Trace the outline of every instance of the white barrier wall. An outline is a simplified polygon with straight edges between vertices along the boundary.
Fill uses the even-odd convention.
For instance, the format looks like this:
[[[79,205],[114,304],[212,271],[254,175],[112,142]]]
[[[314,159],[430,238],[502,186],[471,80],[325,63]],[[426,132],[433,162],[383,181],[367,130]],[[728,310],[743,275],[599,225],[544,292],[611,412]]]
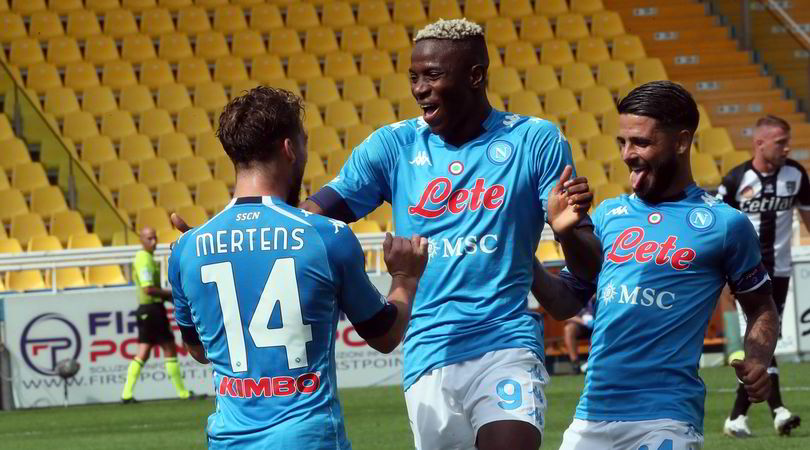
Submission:
[[[137,332],[134,313],[137,306],[134,287],[84,290],[8,297],[4,299],[5,323],[5,342],[10,355],[12,392],[16,409],[60,405],[64,402],[63,382],[54,372],[54,363],[66,358],[76,358],[81,366],[77,376],[68,383],[69,404],[80,404],[119,401],[128,366],[137,351]],[[349,322],[344,318],[339,322],[336,340],[336,358],[339,387],[348,387],[399,384],[402,378],[402,359],[401,348],[385,356],[372,349],[358,336]],[[134,396],[141,400],[174,398],[175,392],[165,372],[163,358],[153,355],[141,372]],[[179,363],[183,371],[187,388],[199,393],[214,394],[211,366],[198,364],[180,348]],[[391,280],[386,275],[371,278],[382,292],[387,292]],[[179,344],[180,336],[173,319],[173,308],[167,303],[167,308]]]

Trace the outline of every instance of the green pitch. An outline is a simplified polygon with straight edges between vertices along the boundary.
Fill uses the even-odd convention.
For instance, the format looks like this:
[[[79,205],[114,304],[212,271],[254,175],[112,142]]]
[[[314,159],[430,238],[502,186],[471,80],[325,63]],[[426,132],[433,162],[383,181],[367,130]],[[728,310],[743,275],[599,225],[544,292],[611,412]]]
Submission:
[[[212,409],[211,399],[191,401],[158,401],[125,406],[117,404],[15,411],[0,413],[0,449],[118,449],[173,449],[202,448],[205,444],[203,429],[206,417]],[[750,416],[749,423],[757,437],[743,441],[724,437],[721,432],[723,422],[730,409],[733,399],[734,377],[730,368],[706,369],[701,374],[709,390],[706,406],[706,449],[808,449],[810,445],[810,365],[783,364],[781,379],[783,396],[789,408],[804,417],[805,423],[789,438],[780,438],[775,435],[766,405],[755,405]],[[385,388],[349,389],[341,391],[348,432],[356,449],[411,449],[411,438],[402,394],[397,386]],[[558,449],[563,432],[570,422],[583,382],[582,376],[555,376],[547,391],[550,407],[548,412],[544,449]]]

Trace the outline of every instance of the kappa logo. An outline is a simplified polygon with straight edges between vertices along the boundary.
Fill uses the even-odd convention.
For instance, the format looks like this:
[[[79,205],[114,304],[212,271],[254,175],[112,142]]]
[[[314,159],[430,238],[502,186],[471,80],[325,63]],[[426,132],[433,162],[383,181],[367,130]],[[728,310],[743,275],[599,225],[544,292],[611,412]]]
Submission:
[[[343,228],[347,225],[343,222],[335,219],[329,219],[329,221],[335,228],[335,234],[337,234],[341,228]]]
[[[409,162],[411,165],[420,166],[432,166],[431,161],[426,151],[418,151],[414,159]]]
[[[721,202],[720,201],[715,197],[707,193],[701,194],[701,198],[707,206],[712,207]]]
[[[516,114],[512,114],[506,116],[503,121],[503,125],[509,128],[512,128],[519,121],[520,117],[520,116]]]
[[[625,205],[614,208],[607,213],[607,216],[613,216],[626,215],[628,214],[628,210],[626,205]]]

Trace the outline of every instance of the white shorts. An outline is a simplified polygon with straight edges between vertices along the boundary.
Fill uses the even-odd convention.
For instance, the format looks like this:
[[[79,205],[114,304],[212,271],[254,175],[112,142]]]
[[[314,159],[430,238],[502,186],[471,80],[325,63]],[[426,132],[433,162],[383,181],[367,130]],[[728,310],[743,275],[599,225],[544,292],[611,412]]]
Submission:
[[[616,450],[697,450],[703,447],[703,436],[691,425],[685,422],[666,419],[639,421],[590,421],[575,419],[564,434],[560,450],[589,450],[593,449]]]
[[[489,352],[479,358],[436,369],[420,377],[404,394],[416,450],[461,449],[474,449],[478,431],[484,424],[505,420],[515,420],[532,423],[542,434],[546,407],[544,387],[550,380],[541,359],[530,350],[522,348],[516,348]]]

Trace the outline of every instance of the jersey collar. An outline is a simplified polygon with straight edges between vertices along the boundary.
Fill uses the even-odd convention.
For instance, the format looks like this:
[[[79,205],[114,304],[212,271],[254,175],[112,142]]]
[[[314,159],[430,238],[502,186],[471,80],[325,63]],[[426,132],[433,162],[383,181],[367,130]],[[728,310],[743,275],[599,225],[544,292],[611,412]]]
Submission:
[[[663,199],[657,202],[648,202],[640,198],[634,193],[629,197],[649,205],[656,205],[664,203],[675,202],[681,201],[685,199],[697,194],[702,190],[693,182],[687,185],[685,189],[674,195]]]

